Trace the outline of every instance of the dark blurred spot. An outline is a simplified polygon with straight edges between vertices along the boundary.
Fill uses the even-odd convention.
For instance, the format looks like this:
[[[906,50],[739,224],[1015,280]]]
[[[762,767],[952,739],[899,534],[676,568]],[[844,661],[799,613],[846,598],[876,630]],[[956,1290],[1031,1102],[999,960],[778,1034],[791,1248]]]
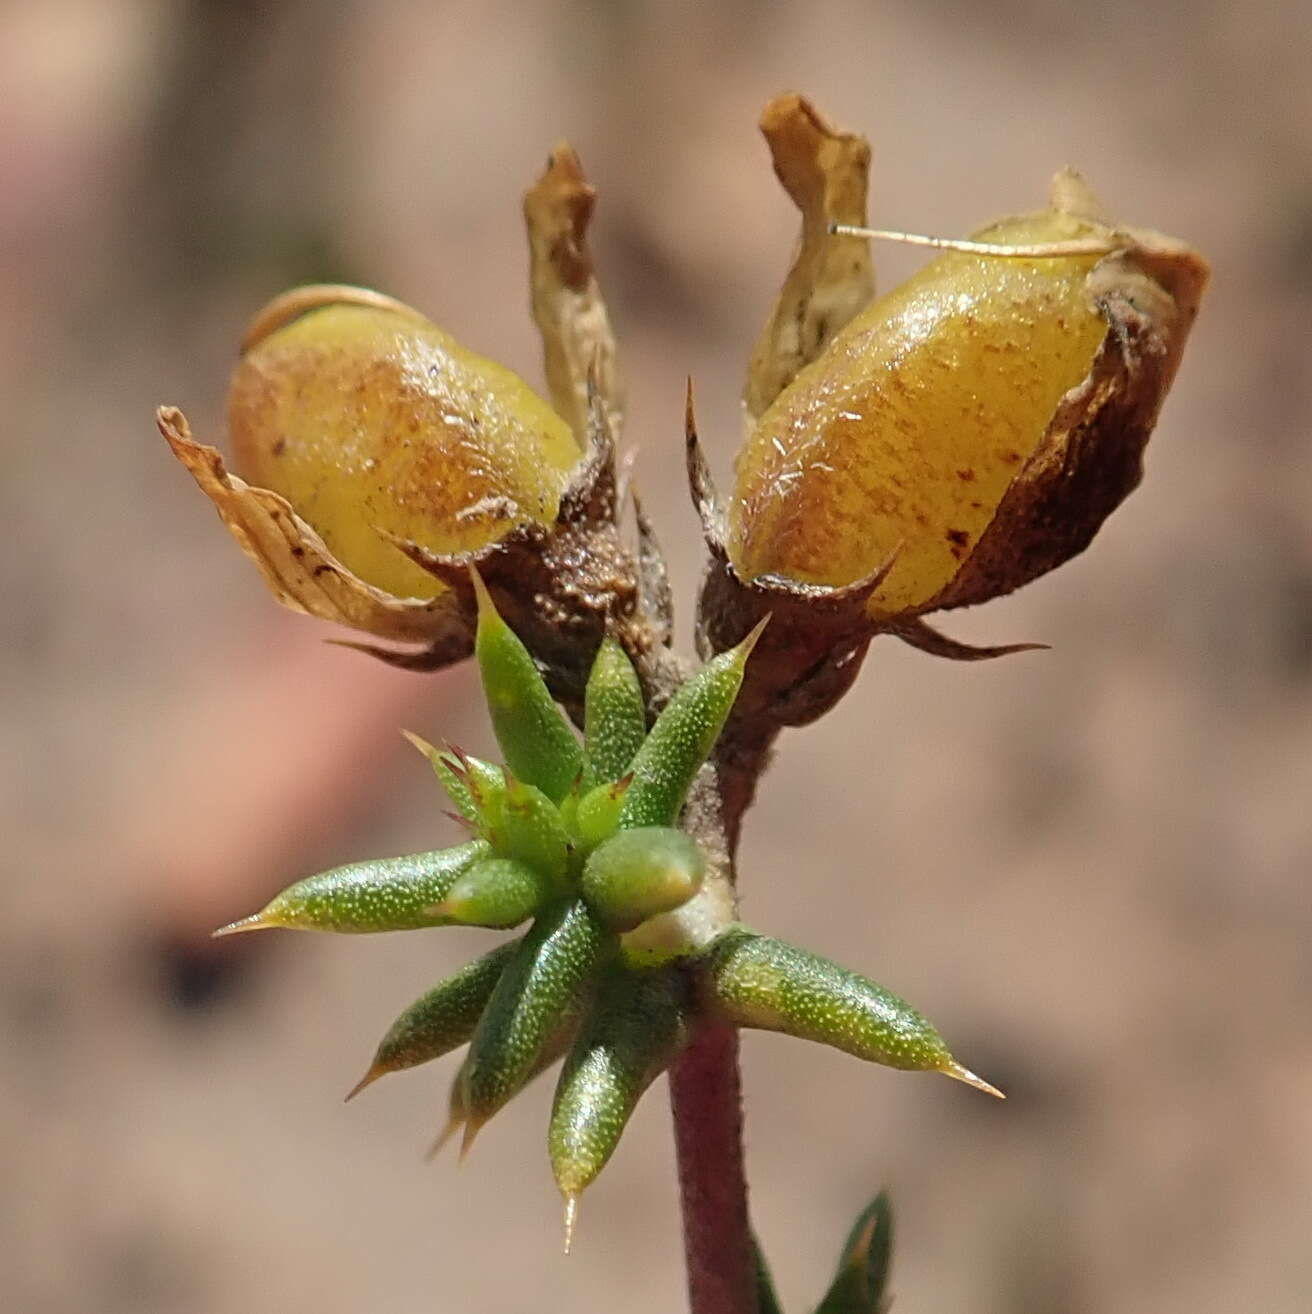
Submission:
[[[148,945],[147,952],[162,1001],[181,1015],[200,1016],[230,1004],[251,989],[266,955],[253,936],[233,937],[220,941],[178,936],[165,933]]]

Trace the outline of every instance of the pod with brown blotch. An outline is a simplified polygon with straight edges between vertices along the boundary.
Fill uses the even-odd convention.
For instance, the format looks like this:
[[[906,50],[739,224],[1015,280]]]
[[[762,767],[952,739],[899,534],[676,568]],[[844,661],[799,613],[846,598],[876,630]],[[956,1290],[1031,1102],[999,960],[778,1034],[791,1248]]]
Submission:
[[[553,895],[552,883],[536,869],[514,858],[492,856],[480,860],[465,871],[452,886],[445,898],[429,911],[456,924],[494,929],[507,929],[519,925],[536,914]]]
[[[591,669],[585,691],[585,764],[581,790],[586,792],[599,784],[616,781],[624,775],[646,736],[647,728],[643,695],[639,679],[631,661],[620,644],[608,636],[603,640]]]
[[[434,1060],[467,1043],[507,962],[518,947],[518,941],[514,941],[497,947],[432,988],[403,1012],[393,1023],[381,1041],[368,1070],[345,1097],[349,1100],[382,1076]]]
[[[594,849],[584,866],[581,881],[582,895],[605,925],[618,932],[630,931],[648,919],[682,906],[700,890],[706,865],[702,850],[692,838],[673,827],[640,827],[619,831]]]
[[[939,1072],[1002,1098],[1001,1093],[957,1062],[934,1027],[905,1001],[872,981],[821,956],[739,927],[725,932],[701,957],[709,1009],[736,1026],[775,1031],[832,1046],[863,1059],[898,1069]]]
[[[290,886],[259,912],[221,928],[215,936],[276,927],[344,933],[366,933],[408,930],[451,924],[449,918],[433,911],[467,870],[492,852],[484,840],[474,840],[464,845],[435,852],[346,865],[307,878]]]
[[[565,798],[583,767],[583,748],[552,698],[530,652],[499,615],[477,571],[471,571],[479,607],[475,649],[495,735],[513,775],[541,789],[554,804]]]
[[[735,647],[714,657],[680,687],[660,714],[634,758],[630,768],[633,780],[624,798],[620,827],[674,826],[695,774],[708,756],[728,716],[742,683],[746,663],[766,622],[762,621]]]
[[[466,1150],[481,1126],[521,1089],[534,1072],[553,1035],[582,1003],[600,960],[616,943],[584,901],[576,899],[557,903],[541,912],[506,966],[473,1034],[464,1072],[464,1141]]]
[[[1201,256],[1176,239],[1108,223],[1077,174],[1058,174],[1047,210],[995,223],[954,248],[856,315],[761,415],[735,460],[736,487],[729,511],[728,554],[738,578],[840,588],[868,578],[884,563],[893,562],[865,603],[874,622],[913,621],[924,612],[973,604],[1012,590],[1083,550],[1103,521],[1140,480],[1143,451],[1179,361],[1209,273]]]
[[[570,856],[570,839],[558,809],[540,789],[512,777],[507,782],[504,799],[503,822],[506,854],[532,867],[545,881],[545,887],[563,895],[569,888],[564,884]]]
[[[566,1203],[567,1251],[579,1195],[593,1182],[609,1160],[638,1101],[652,1081],[669,1066],[689,1037],[691,994],[687,977],[677,965],[638,972],[616,964],[601,978],[594,1002],[565,1063],[556,1091],[548,1137],[549,1152],[556,1181]]]

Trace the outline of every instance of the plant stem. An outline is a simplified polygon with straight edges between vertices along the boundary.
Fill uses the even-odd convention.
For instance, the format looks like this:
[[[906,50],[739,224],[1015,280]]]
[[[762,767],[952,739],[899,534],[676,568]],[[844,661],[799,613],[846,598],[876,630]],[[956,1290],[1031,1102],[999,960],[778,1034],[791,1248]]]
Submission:
[[[738,1034],[733,1027],[705,1027],[670,1070],[669,1085],[679,1179],[690,1314],[758,1314],[756,1264],[749,1218],[743,1143],[743,1117]],[[776,730],[753,734],[732,723],[717,745],[712,763],[695,779],[681,820],[725,880],[735,883],[734,861],[742,815],[752,801],[757,781],[766,766]],[[691,673],[690,666],[659,646],[634,645],[649,696],[660,706]]]
[[[756,1277],[747,1207],[747,1193],[742,1142],[742,1114],[737,1032],[728,1026],[705,1029],[672,1068],[669,1079],[681,1197],[685,1252],[691,1314],[756,1314]]]

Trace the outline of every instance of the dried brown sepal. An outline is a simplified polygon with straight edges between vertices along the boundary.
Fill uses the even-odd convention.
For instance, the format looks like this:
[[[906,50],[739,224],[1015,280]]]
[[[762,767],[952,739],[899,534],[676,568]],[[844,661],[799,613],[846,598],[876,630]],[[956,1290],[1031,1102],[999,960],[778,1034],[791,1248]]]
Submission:
[[[725,539],[725,518],[723,506],[701,444],[696,420],[693,383],[691,377],[687,381],[685,404],[685,465],[691,499],[700,521],[705,542],[712,555],[723,555]]]
[[[524,213],[530,247],[530,278],[532,314],[543,340],[545,372],[553,408],[566,420],[582,445],[587,441],[589,429],[588,375],[595,368],[597,389],[607,410],[612,431],[619,432],[623,413],[623,390],[608,312],[595,274],[585,235],[595,206],[595,190],[586,182],[577,153],[565,142],[554,148],[542,177],[524,194]]]
[[[616,415],[607,402],[602,382],[602,365],[598,351],[586,374],[587,419],[583,443],[584,454],[562,493],[557,520],[561,524],[617,523],[624,496],[619,487],[616,465]]]
[[[292,610],[355,628],[390,641],[426,644],[431,658],[442,664],[460,659],[472,651],[473,628],[452,595],[444,592],[429,600],[395,597],[359,579],[333,556],[317,533],[276,493],[251,486],[228,472],[219,450],[194,441],[182,411],[162,406],[157,413],[157,425],[173,452],[192,475],[246,555],[254,562],[277,599]]]
[[[697,649],[705,659],[732,646],[767,616],[771,618],[748,664],[724,739],[728,744],[748,733],[768,739],[782,726],[798,726],[810,723],[832,707],[852,686],[877,626],[868,615],[868,603],[897,561],[895,551],[867,577],[848,586],[833,587],[765,577],[748,582],[741,581],[723,551],[713,552],[704,577],[698,605]]]
[[[672,591],[668,575],[667,565],[653,526],[636,491],[633,494],[633,505],[638,537],[638,569],[639,611],[651,621],[653,638],[661,647],[668,647],[672,640],[674,615]]]
[[[929,654],[951,660],[972,662],[987,660],[1023,652],[1045,650],[1050,646],[1042,643],[1025,642],[1002,645],[977,646],[955,640],[935,629],[918,616],[889,624],[886,631],[909,645]]]
[[[391,542],[411,561],[440,580],[472,626],[476,608],[468,570],[475,565],[501,615],[542,664],[553,695],[573,713],[581,710],[586,681],[597,646],[608,632],[620,638],[629,651],[645,651],[660,643],[647,619],[637,611],[638,564],[621,541],[618,529],[610,520],[566,520],[564,501],[561,518],[554,526],[522,525],[478,553],[443,555],[408,540],[392,537]],[[433,669],[420,658],[391,658],[392,662],[413,669]],[[371,654],[390,659],[374,649]]]
[[[1042,440],[1015,476],[984,533],[959,571],[924,611],[966,606],[1012,591],[1085,550],[1105,519],[1141,481],[1143,453],[1173,379],[1210,273],[1205,260],[1188,245],[1150,230],[1116,229],[1112,235],[1126,247],[1100,261],[1089,274],[1088,291],[1109,327],[1087,378],[1064,396]],[[1062,173],[1053,181],[1053,206],[1095,204],[1076,174]]]
[[[772,99],[761,116],[760,127],[771,151],[775,173],[802,215],[802,231],[797,255],[753,352],[743,399],[749,421],[755,420],[802,368],[819,356],[834,333],[870,302],[874,292],[874,276],[868,240],[830,235],[831,223],[865,224],[870,148],[864,136],[839,131],[802,96],[791,93]]]

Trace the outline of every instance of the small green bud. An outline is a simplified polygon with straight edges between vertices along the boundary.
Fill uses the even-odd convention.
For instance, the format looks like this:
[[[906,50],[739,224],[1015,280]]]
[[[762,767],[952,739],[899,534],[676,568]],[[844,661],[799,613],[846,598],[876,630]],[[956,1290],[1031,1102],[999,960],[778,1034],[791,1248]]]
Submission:
[[[540,790],[512,777],[506,789],[503,822],[506,854],[535,868],[557,893],[565,893],[563,883],[569,862],[569,838],[557,806]]]
[[[518,946],[518,942],[511,942],[498,947],[432,988],[400,1015],[385,1034],[365,1075],[345,1097],[349,1100],[381,1076],[425,1063],[445,1055],[468,1041],[507,962]]]
[[[602,922],[614,931],[629,931],[649,918],[682,906],[700,889],[705,870],[705,859],[697,843],[684,833],[669,827],[641,827],[617,832],[592,852],[584,867],[581,883],[583,895]]]
[[[457,924],[498,929],[514,927],[533,916],[551,895],[547,880],[534,868],[514,858],[490,857],[477,862],[458,878],[443,901],[431,911]]]
[[[477,571],[471,571],[478,600],[478,621],[475,649],[496,737],[508,765],[516,776],[540,788],[554,803],[564,798],[583,766],[583,751],[571,728],[557,708],[529,652],[497,612]]]
[[[764,620],[738,646],[716,656],[675,693],[631,762],[634,781],[625,798],[620,824],[624,827],[675,824],[691,782],[713,747],[741,687],[745,665],[764,625]]]
[[[610,939],[583,900],[573,899],[547,908],[536,920],[502,973],[471,1040],[464,1076],[465,1126],[464,1141],[466,1150],[482,1125],[525,1085],[535,1071],[552,1038],[582,1004],[589,982]]]
[[[579,1194],[596,1178],[610,1158],[637,1103],[651,1082],[671,1063],[688,1038],[689,989],[687,979],[677,967],[635,972],[616,965],[603,978],[588,1016],[567,1059],[557,1087],[547,1139],[553,1170],[566,1204],[566,1248],[568,1252]]]
[[[616,831],[624,803],[624,797],[633,778],[626,776],[614,782],[596,786],[579,800],[575,815],[574,827],[583,851],[590,851]]]
[[[704,955],[710,1006],[737,1026],[777,1031],[835,1047],[863,1059],[903,1070],[938,1071],[1002,1098],[1001,1093],[956,1062],[933,1026],[906,1002],[877,984],[820,956],[738,927],[723,934]]]
[[[347,865],[308,877],[284,890],[260,912],[219,929],[216,936],[275,927],[347,933],[363,933],[407,930],[448,924],[450,919],[434,911],[465,871],[490,853],[490,846],[481,839],[458,847],[429,853]]]
[[[635,669],[623,648],[612,637],[606,637],[601,644],[591,670],[585,692],[585,763],[583,789],[587,790],[598,784],[617,780],[625,773],[647,734],[643,694]]]

